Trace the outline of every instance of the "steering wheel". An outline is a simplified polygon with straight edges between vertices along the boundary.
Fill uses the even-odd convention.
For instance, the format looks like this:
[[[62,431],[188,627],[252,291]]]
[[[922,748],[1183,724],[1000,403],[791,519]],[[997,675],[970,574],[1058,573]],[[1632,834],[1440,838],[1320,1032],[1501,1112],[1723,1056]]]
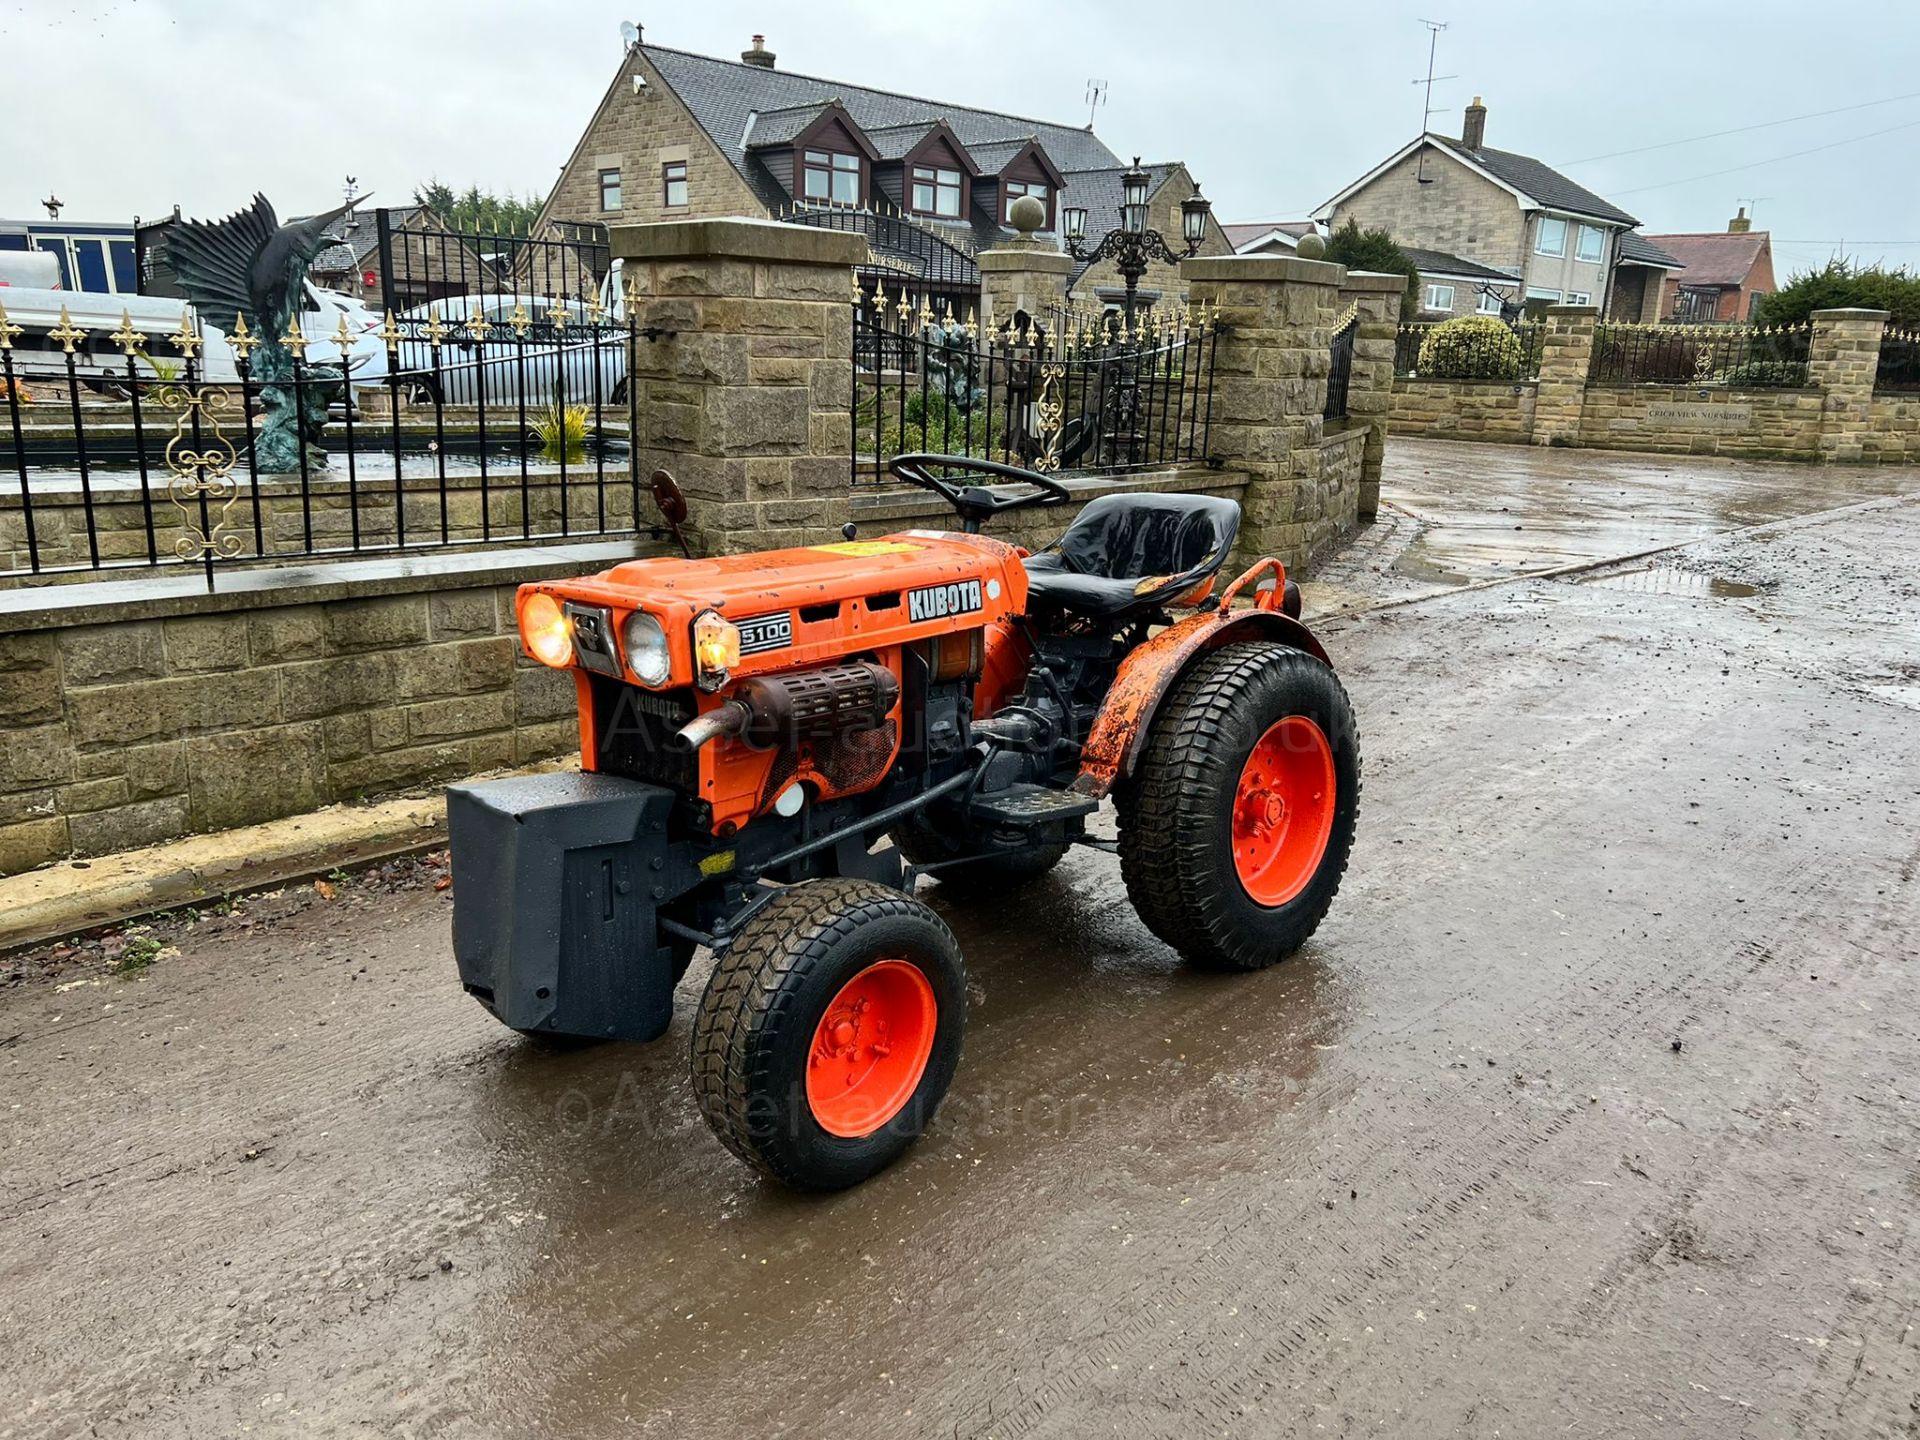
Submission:
[[[933,491],[946,500],[962,520],[965,533],[978,533],[982,522],[1007,511],[1073,501],[1073,493],[1051,476],[985,459],[930,453],[901,454],[889,462],[888,469],[898,479]],[[930,473],[937,468],[1034,486],[1038,493],[1010,495],[976,484],[956,485],[946,478]]]

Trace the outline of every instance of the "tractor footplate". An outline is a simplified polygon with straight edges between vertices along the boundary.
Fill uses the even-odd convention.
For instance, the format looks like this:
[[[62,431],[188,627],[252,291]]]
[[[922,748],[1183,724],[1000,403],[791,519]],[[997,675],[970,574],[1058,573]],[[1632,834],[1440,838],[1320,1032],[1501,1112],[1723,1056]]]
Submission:
[[[1099,801],[1093,797],[1031,784],[1017,784],[973,799],[968,808],[969,818],[989,825],[1023,827],[1071,819],[1090,814],[1098,808]]]

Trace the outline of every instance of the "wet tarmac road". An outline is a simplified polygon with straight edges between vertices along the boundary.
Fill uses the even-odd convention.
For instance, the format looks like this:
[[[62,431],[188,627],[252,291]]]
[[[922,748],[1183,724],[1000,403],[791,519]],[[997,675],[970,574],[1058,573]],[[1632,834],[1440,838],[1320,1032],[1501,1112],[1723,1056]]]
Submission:
[[[1134,920],[1110,857],[1081,851],[1018,903],[943,909],[968,955],[975,1001],[961,1076],[929,1139],[897,1168],[853,1194],[801,1200],[754,1182],[705,1134],[685,1082],[686,1016],[659,1045],[541,1054],[498,1028],[452,984],[444,894],[356,886],[167,933],[181,951],[127,981],[81,971],[0,992],[6,1148],[0,1195],[0,1436],[233,1434],[564,1435],[1905,1435],[1920,1412],[1920,1149],[1913,970],[1920,926],[1920,501],[1836,492],[1833,503],[1783,507],[1802,518],[1600,572],[1472,590],[1329,620],[1324,631],[1360,714],[1368,786],[1351,871],[1326,926],[1294,961],[1251,978],[1190,975]],[[1487,448],[1456,450],[1455,525],[1393,521],[1329,571],[1331,588],[1400,593],[1446,532],[1475,530],[1502,481],[1467,477]],[[1779,490],[1904,481],[1780,466]]]

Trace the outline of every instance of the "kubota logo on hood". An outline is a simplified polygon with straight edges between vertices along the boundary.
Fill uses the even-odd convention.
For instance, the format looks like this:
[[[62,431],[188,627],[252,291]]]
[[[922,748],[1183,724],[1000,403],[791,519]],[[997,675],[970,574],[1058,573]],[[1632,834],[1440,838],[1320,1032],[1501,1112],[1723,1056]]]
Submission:
[[[910,622],[919,622],[976,612],[982,609],[982,589],[980,580],[974,579],[912,590],[908,596]]]

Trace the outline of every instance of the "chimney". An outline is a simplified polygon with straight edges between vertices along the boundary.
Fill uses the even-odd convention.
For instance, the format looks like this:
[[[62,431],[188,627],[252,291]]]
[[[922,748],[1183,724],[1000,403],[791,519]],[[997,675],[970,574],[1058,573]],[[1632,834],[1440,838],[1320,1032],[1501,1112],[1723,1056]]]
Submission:
[[[1745,206],[1739,206],[1737,215],[1728,223],[1728,233],[1748,233],[1751,228],[1751,222],[1747,215]]]
[[[1480,96],[1476,95],[1464,113],[1462,143],[1466,149],[1477,151],[1483,147],[1487,111]]]
[[[740,58],[743,63],[769,69],[775,68],[775,54],[765,49],[764,36],[757,34],[752,37],[752,46],[749,50],[742,52]]]

